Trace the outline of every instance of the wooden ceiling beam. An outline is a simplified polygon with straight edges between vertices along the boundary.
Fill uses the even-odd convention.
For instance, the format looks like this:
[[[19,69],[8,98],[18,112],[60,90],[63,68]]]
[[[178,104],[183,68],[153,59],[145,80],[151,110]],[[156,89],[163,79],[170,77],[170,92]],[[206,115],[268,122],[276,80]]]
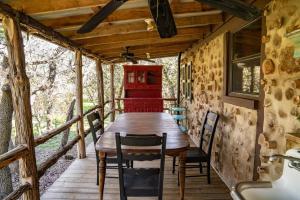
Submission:
[[[122,42],[111,44],[107,44],[90,47],[89,49],[94,52],[97,51],[97,52],[109,51],[110,49],[121,48],[132,47],[130,46],[148,45],[161,44],[175,42],[185,42],[189,41],[198,40],[202,38],[202,37],[201,33],[200,35],[192,35],[180,36],[176,36],[171,38],[159,39],[153,38],[155,39],[150,39],[146,38],[137,40],[134,40]]]
[[[143,32],[124,34],[115,34],[110,36],[106,36],[93,38],[77,40],[76,42],[82,45],[87,48],[93,46],[105,44],[112,44],[116,43],[142,39],[160,39],[159,35],[156,31],[152,31],[150,32]],[[186,28],[178,29],[178,35],[176,36],[195,35],[203,35],[209,31],[209,26],[204,26],[206,27],[198,27]]]
[[[30,32],[34,35],[35,35],[53,43],[71,50],[77,50],[81,51],[84,55],[92,58],[96,58],[100,57],[98,55],[93,53],[86,49],[79,46],[79,45],[68,38],[57,32],[53,30],[53,29],[42,24],[36,20],[29,16],[12,8],[8,5],[1,2],[0,3],[0,13],[15,18],[19,21],[22,26],[23,30]]]
[[[177,52],[183,51],[192,46],[193,42],[196,42],[194,41],[190,42],[182,43],[172,43],[168,45],[159,45],[151,46],[151,47],[146,45],[144,46],[137,46],[129,49],[129,52],[136,54],[155,53],[173,51],[179,51]],[[103,57],[116,57],[121,55],[121,53],[125,52],[125,50],[121,48],[116,48],[118,49],[112,49],[108,52],[104,52]]]
[[[146,55],[144,56],[148,55],[145,53],[149,53],[150,54],[150,58],[152,54],[156,54],[170,52],[168,53],[173,52],[181,52],[185,50],[186,49],[180,48],[173,48],[175,49],[166,50],[166,49],[158,51],[153,50],[155,49],[147,50],[147,52],[138,51],[134,52],[131,52],[135,54],[133,55]],[[120,54],[114,53],[116,54],[106,54],[102,56],[106,58],[107,57],[111,58],[116,57],[120,57]]]
[[[82,8],[91,7],[102,6],[106,4],[110,0],[58,0],[60,1],[54,0],[29,0],[31,1],[23,0],[2,0],[2,2],[8,4],[13,8],[17,10],[22,11],[27,14],[29,15],[31,14],[35,14],[48,13],[61,10],[65,10],[78,9]]]
[[[216,10],[214,11],[208,11],[192,13],[186,13],[182,15],[174,15],[175,20],[177,26],[183,25],[184,21],[193,21],[198,23],[199,24],[215,24],[220,22],[220,19],[222,23],[223,21],[223,17],[221,11]],[[118,20],[102,22],[103,23],[99,24],[97,28],[101,28],[102,26],[111,25],[125,24],[128,23],[139,22],[145,24],[144,19],[147,18],[151,18],[151,14],[150,16],[135,18],[137,17],[133,16],[128,20],[125,20],[121,18]],[[76,33],[77,30],[81,27],[83,23],[79,23],[81,24],[77,24],[69,26],[65,26],[57,28],[53,28],[57,31],[62,32],[74,31]],[[71,21],[74,19],[70,18],[69,20]]]
[[[150,59],[160,58],[167,57],[173,57],[178,55],[178,52],[174,52],[176,51],[172,52],[168,52],[160,53],[155,53],[151,54],[151,58]],[[108,57],[103,59],[109,62],[114,59],[119,57]],[[142,58],[146,58],[148,57],[144,54],[140,54],[142,55],[136,55],[137,57]]]
[[[55,29],[60,29],[66,27],[75,27],[77,28],[83,24],[91,18],[94,14],[95,13],[90,13],[92,14],[86,14],[82,15],[72,16],[58,18],[44,19],[40,22]],[[150,12],[148,7],[139,7],[141,8],[121,9],[117,10],[110,15],[109,15],[105,21],[106,22],[110,22],[123,20],[127,20],[145,18],[150,18],[151,16]],[[174,15],[179,14],[188,13],[192,13],[204,11],[208,11],[213,10],[209,7],[206,7],[199,3],[195,2],[183,2],[185,3],[176,4],[178,3],[174,4],[171,5],[172,9]]]
[[[94,29],[92,32],[84,34],[77,34],[76,31],[78,30],[60,30],[59,32],[68,37],[70,37],[74,40],[78,39],[82,39],[102,36],[115,34],[117,33],[121,34],[125,34],[135,32],[143,32],[147,31],[147,24],[142,20],[140,21],[136,21],[125,23],[120,24],[112,23],[103,23],[98,26],[98,28]],[[204,26],[210,24],[218,24],[223,22],[222,14],[216,14],[212,15],[206,15],[186,17],[176,18],[175,20],[177,28],[188,27]]]
[[[110,1],[108,0],[58,0],[60,1],[54,0],[33,0],[29,1],[23,0],[2,0],[2,2],[8,4],[15,9],[23,12],[29,15],[37,15],[48,14],[52,12],[63,12],[68,10],[72,10],[85,8],[96,7],[102,7]],[[213,8],[205,4],[197,2],[185,2],[183,3],[173,3],[171,6],[175,13],[178,9],[185,10],[188,12],[193,9],[207,10],[211,10]],[[132,7],[140,2],[140,0],[128,0],[127,4],[132,4]]]

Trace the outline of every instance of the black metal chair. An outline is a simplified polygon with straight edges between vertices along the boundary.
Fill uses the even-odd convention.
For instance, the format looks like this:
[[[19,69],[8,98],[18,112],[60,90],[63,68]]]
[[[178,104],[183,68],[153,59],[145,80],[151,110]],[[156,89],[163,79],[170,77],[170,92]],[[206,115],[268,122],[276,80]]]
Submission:
[[[165,154],[167,133],[163,133],[162,137],[155,135],[132,135],[120,136],[120,133],[116,133],[117,159],[118,157],[119,173],[120,197],[121,200],[127,200],[128,196],[134,197],[157,196],[159,200],[162,200],[163,190],[164,169],[165,159]],[[145,161],[160,160],[160,168],[125,168],[121,165],[124,160],[141,161]],[[122,146],[134,146],[138,147],[145,146],[161,146],[160,152],[156,153],[143,152],[135,153],[127,153],[122,150]]]
[[[211,154],[214,136],[219,118],[219,114],[209,111],[208,110],[205,116],[204,121],[202,124],[200,136],[200,147],[192,147],[187,151],[186,162],[186,168],[199,168],[200,170],[200,175],[196,175],[186,176],[187,177],[192,177],[207,176],[207,181],[209,185],[211,181],[210,178],[210,170],[211,166],[210,164],[211,158]],[[203,174],[203,167],[207,167],[207,175]],[[206,166],[203,166],[202,163],[206,163]],[[190,165],[188,164],[191,163]]]
[[[104,132],[104,128],[103,128],[101,119],[99,114],[97,111],[87,115],[87,117],[94,144],[95,145],[98,140],[103,133]],[[107,157],[106,159],[106,163],[109,164],[105,167],[108,169],[117,169],[118,165],[117,164],[117,157]],[[100,161],[98,153],[96,149],[95,150],[96,154],[97,172],[97,185],[99,185],[99,163]],[[109,176],[106,178],[119,178],[117,177],[109,177]],[[129,163],[127,162],[126,164],[128,168],[129,167]],[[112,165],[109,165],[110,164]]]

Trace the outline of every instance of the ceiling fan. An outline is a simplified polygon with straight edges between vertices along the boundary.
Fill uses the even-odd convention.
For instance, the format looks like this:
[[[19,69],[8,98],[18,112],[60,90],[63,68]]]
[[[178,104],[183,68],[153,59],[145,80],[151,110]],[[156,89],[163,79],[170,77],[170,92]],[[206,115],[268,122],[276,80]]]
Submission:
[[[126,51],[120,54],[120,57],[119,57],[115,59],[111,60],[111,62],[132,62],[133,64],[137,64],[138,62],[138,60],[142,60],[148,62],[154,63],[156,62],[152,60],[147,58],[141,58],[134,55],[134,53],[130,52],[129,51],[129,47],[126,47]]]
[[[153,18],[160,36],[162,38],[169,38],[173,36],[177,35],[177,31],[175,23],[169,2],[168,0],[148,0],[148,4]],[[95,28],[102,22],[112,13],[126,2],[128,0],[111,0],[110,2],[105,5],[102,9],[88,20],[88,21],[76,32],[81,34],[90,32]]]

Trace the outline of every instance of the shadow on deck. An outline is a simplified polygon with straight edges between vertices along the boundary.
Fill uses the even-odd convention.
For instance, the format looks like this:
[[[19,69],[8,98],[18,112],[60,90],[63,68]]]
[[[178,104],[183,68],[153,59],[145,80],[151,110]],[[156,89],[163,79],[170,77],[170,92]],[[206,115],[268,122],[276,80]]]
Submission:
[[[80,200],[87,199],[85,200],[99,199],[98,187],[96,184],[96,166],[94,149],[92,145],[89,145],[87,149],[87,158],[82,160],[76,159],[70,166],[43,195],[41,199],[46,200],[76,199]],[[228,188],[226,186],[214,171],[212,169],[212,184],[208,185],[206,181],[206,177],[188,178],[186,180],[185,200],[221,200],[231,199]],[[172,163],[170,156],[166,160],[164,187],[164,199],[169,200],[174,200],[179,199],[179,189],[177,185],[177,175],[172,175],[171,170]],[[119,194],[118,179],[107,178],[105,184],[105,192],[104,199],[111,200],[119,200]],[[117,176],[117,170],[107,170],[107,176]],[[128,198],[131,199],[141,199],[145,200],[156,198]],[[189,169],[188,173],[195,169]]]

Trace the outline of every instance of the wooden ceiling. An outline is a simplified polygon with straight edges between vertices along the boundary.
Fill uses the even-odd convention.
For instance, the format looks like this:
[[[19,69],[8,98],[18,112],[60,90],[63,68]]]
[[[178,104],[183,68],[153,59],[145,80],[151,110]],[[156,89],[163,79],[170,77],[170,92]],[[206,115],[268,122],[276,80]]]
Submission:
[[[102,7],[110,0],[12,0],[1,0],[16,10],[21,11],[47,26],[67,37],[76,43],[85,48],[98,55],[105,60],[110,60],[115,58],[125,51],[125,47],[130,47],[129,50],[140,57],[146,57],[146,53],[150,53],[151,58],[170,56],[176,56],[178,52],[183,51],[210,32],[213,26],[223,23],[223,13],[204,4],[191,0],[170,0],[170,3],[178,30],[178,35],[174,37],[165,39],[161,39],[156,30],[152,31],[147,31],[147,25],[144,20],[151,17],[147,0],[130,0],[124,4],[95,29],[92,32],[84,34],[77,34],[76,31],[82,25]]]

